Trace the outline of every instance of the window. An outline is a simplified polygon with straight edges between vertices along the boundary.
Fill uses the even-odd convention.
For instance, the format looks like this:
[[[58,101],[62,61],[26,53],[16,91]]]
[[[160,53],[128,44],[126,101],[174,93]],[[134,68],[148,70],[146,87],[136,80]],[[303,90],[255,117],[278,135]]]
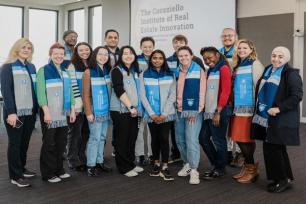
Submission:
[[[33,62],[38,70],[42,66],[48,63],[49,57],[48,55],[50,46],[57,41],[57,11],[46,10],[36,9],[29,9],[29,39],[32,41],[34,46]]]
[[[85,38],[85,19],[85,13],[84,9],[78,9],[80,10],[75,10],[69,11],[68,19],[69,21],[68,25],[69,29],[71,29],[77,32],[78,36],[78,42],[83,42]]]
[[[10,49],[15,42],[17,40],[22,37],[23,31],[23,8],[18,7],[4,6],[0,6],[0,28],[1,26],[0,33],[0,66],[5,60],[6,62]]]
[[[103,37],[102,30],[102,6],[97,6],[89,8],[89,41],[91,44],[93,48],[102,45],[102,35]]]

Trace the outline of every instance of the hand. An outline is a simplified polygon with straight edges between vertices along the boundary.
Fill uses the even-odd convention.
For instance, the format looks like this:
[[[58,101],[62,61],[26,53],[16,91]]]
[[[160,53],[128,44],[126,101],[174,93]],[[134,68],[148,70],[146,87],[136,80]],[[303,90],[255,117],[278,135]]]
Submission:
[[[192,125],[192,124],[196,124],[195,123],[196,118],[194,116],[192,117],[188,117],[187,119],[188,123]]]
[[[72,110],[70,114],[70,123],[74,123],[76,119],[76,115],[74,110]]]
[[[88,115],[87,118],[88,122],[92,123],[93,121],[94,123],[94,115],[92,114]]]
[[[220,123],[220,114],[221,113],[218,112],[214,113],[214,115],[212,121],[212,122],[215,127],[219,127]]]
[[[279,112],[280,114],[280,111],[278,107],[273,107],[275,108],[271,108],[268,110],[268,114],[271,116],[276,116]]]
[[[75,112],[75,114],[77,117],[80,113],[81,112]]]
[[[48,110],[47,112],[44,113],[44,122],[48,124],[51,124],[52,123],[52,119],[50,114]]]
[[[18,116],[15,114],[11,114],[9,115],[8,116],[8,117],[6,121],[7,121],[7,123],[13,127],[17,126],[16,125],[16,121],[18,120]]]
[[[159,118],[159,122],[161,123],[165,122],[166,118],[166,116],[162,115],[160,115]]]
[[[155,114],[151,115],[150,118],[154,121],[152,122],[158,123],[159,119],[159,117]]]
[[[137,117],[137,109],[135,108],[131,108],[133,109],[129,109],[130,113],[131,113],[131,117]]]

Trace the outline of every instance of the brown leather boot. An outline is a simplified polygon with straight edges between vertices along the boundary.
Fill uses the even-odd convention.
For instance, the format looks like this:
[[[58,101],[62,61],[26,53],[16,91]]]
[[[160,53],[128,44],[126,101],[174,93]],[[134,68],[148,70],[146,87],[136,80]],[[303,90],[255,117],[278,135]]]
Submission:
[[[232,176],[233,179],[238,179],[244,176],[246,172],[246,168],[245,165],[243,165],[240,172],[239,173]]]
[[[251,183],[255,182],[258,178],[259,177],[257,165],[253,164],[246,164],[245,166],[246,170],[245,175],[238,179],[237,178],[237,182],[242,183]]]

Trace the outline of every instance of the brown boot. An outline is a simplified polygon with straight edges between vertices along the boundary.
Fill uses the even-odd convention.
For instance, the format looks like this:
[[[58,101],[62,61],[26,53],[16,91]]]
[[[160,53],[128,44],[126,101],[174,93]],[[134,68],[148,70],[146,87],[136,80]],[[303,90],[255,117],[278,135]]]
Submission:
[[[239,173],[232,176],[233,179],[238,179],[244,176],[246,172],[246,168],[245,165],[243,165],[240,172]]]
[[[245,175],[238,179],[237,178],[237,182],[242,183],[251,183],[255,182],[258,178],[259,177],[257,165],[253,164],[246,164],[245,166],[246,170]]]

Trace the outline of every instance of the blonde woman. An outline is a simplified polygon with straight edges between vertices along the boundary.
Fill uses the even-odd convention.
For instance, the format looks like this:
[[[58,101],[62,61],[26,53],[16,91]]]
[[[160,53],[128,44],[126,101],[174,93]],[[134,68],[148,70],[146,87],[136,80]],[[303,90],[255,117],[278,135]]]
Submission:
[[[241,172],[232,177],[240,183],[248,183],[255,182],[258,176],[257,164],[254,163],[255,141],[251,137],[251,124],[254,110],[255,100],[255,90],[256,84],[263,72],[264,68],[258,59],[254,44],[250,40],[242,39],[237,42],[237,47],[234,54],[233,59],[235,65],[234,67],[232,81],[232,93],[231,101],[233,105],[233,117],[231,118],[231,122],[229,134],[233,141],[237,142],[245,159],[245,164],[241,170]]]
[[[4,102],[4,109],[3,107],[5,123],[8,136],[8,157],[9,175],[11,182],[19,187],[25,187],[30,186],[29,180],[25,179],[35,176],[35,173],[30,171],[25,168],[29,143],[35,124],[38,107],[35,93],[36,73],[35,66],[31,62],[34,48],[32,43],[27,38],[22,38],[17,40],[10,51],[8,59],[1,68],[1,90]]]

